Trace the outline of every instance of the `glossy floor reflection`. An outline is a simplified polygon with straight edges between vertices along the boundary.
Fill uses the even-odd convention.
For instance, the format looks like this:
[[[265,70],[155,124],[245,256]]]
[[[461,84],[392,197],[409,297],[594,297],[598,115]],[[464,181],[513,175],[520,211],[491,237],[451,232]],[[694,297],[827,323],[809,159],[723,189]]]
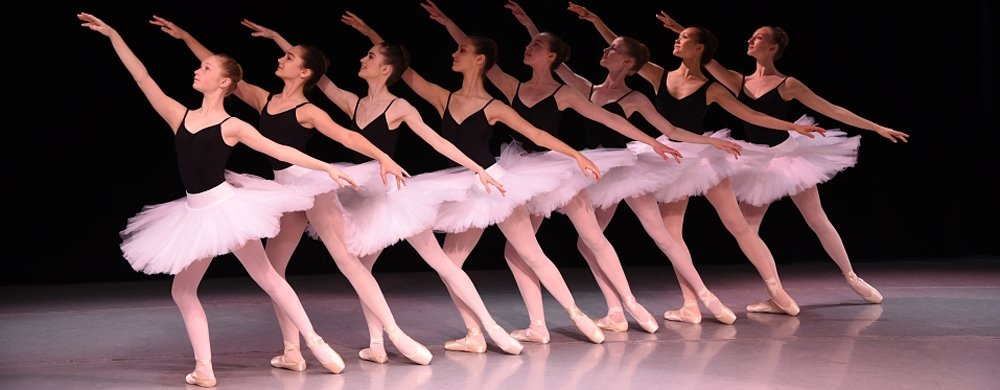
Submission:
[[[445,340],[463,335],[465,330],[438,277],[429,273],[377,274],[400,326],[436,355],[430,367],[412,365],[390,348],[390,363],[383,365],[359,361],[357,351],[367,345],[367,333],[356,297],[340,275],[291,277],[317,329],[348,362],[342,375],[327,374],[309,355],[310,368],[302,373],[269,368],[268,360],[282,349],[270,302],[247,278],[213,279],[203,282],[201,293],[211,324],[215,368],[220,389],[623,389],[921,389],[928,388],[975,389],[998,388],[1000,373],[1000,258],[864,263],[857,266],[859,274],[880,289],[885,298],[883,305],[868,305],[854,295],[831,263],[789,264],[781,268],[786,287],[803,308],[799,317],[747,314],[743,307],[765,298],[765,290],[749,266],[701,267],[707,285],[740,316],[734,326],[720,325],[708,316],[698,325],[662,321],[657,334],[643,333],[633,321],[627,333],[608,333],[604,345],[588,344],[554,300],[547,298],[546,307],[552,342],[547,345],[527,344],[520,356],[507,356],[491,346],[485,355],[450,352],[440,347]],[[183,378],[194,364],[181,319],[169,296],[169,285],[164,281],[82,285],[0,287],[0,389],[121,389],[186,388]],[[493,316],[508,330],[527,325],[525,310],[508,271],[471,272]],[[667,268],[634,268],[626,270],[639,301],[657,315],[682,303],[673,275]],[[587,269],[564,269],[565,276],[581,308],[595,318],[604,315],[604,302]]]

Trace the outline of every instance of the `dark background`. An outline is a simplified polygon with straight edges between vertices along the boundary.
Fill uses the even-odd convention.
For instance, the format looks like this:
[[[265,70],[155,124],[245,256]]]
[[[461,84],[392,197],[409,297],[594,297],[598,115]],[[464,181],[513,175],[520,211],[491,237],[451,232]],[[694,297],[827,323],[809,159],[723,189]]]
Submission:
[[[277,92],[281,82],[272,74],[281,53],[272,42],[252,37],[239,22],[244,17],[281,32],[290,42],[317,45],[332,58],[328,75],[343,88],[363,94],[366,86],[356,75],[358,60],[371,46],[368,40],[338,20],[344,10],[353,10],[387,39],[405,44],[412,52],[413,67],[427,79],[454,90],[461,78],[449,69],[455,45],[442,27],[428,18],[417,1],[271,2],[272,6],[185,1],[155,4],[95,2],[73,6],[57,2],[4,12],[9,49],[4,182],[9,198],[2,284],[65,283],[166,278],[136,273],[121,256],[118,232],[141,207],[183,197],[169,129],[144,98],[104,37],[79,26],[75,13],[91,12],[117,29],[168,94],[194,109],[201,96],[189,86],[198,62],[182,42],[172,39],[147,22],[153,14],[163,16],[191,32],[213,51],[229,53],[244,65],[247,81]],[[791,44],[778,69],[803,81],[821,96],[867,118],[912,135],[910,144],[893,144],[875,135],[818,117],[821,124],[864,136],[858,164],[820,187],[825,207],[856,263],[997,255],[998,181],[994,152],[998,141],[995,110],[996,12],[990,1],[961,1],[931,8],[885,5],[880,2],[725,1],[665,2],[586,0],[579,2],[600,15],[617,33],[642,39],[652,50],[652,61],[670,70],[679,64],[670,54],[675,34],[662,28],[653,15],[663,8],[683,24],[709,27],[722,43],[715,58],[736,71],[751,72],[755,63],[745,55],[745,41],[759,25],[782,25],[791,34]],[[530,70],[519,61],[529,37],[499,0],[474,1],[440,0],[440,7],[468,32],[494,37],[500,48],[500,65],[508,72],[525,80]],[[540,28],[560,35],[575,49],[569,63],[576,72],[600,83],[606,74],[597,62],[605,43],[588,22],[578,20],[563,1],[524,1],[522,5]],[[780,265],[802,261],[829,261],[817,240],[787,199],[772,206],[761,232]],[[698,264],[748,264],[704,198],[693,198],[688,211],[684,235]],[[668,264],[627,208],[622,206],[607,232],[626,266]],[[542,226],[538,239],[560,268],[585,266],[575,249],[576,235],[563,215],[555,217]],[[397,160],[413,174],[438,166],[442,161],[412,133],[404,133]],[[305,238],[290,265],[289,274],[338,272],[319,243]],[[491,227],[465,268],[504,268],[500,233]],[[379,272],[429,270],[406,244],[387,249],[375,269]],[[270,176],[264,158],[240,145],[231,159],[231,170]],[[414,104],[433,128],[440,120],[430,106],[401,83],[391,89]],[[233,256],[217,258],[209,277],[245,275]],[[316,139],[312,153],[330,162],[347,156],[330,140]],[[231,113],[256,124],[255,112],[233,97],[227,104]],[[309,97],[344,125],[348,118],[316,92]],[[650,93],[649,84],[634,76],[634,88]],[[727,123],[728,117],[715,111],[712,123]]]

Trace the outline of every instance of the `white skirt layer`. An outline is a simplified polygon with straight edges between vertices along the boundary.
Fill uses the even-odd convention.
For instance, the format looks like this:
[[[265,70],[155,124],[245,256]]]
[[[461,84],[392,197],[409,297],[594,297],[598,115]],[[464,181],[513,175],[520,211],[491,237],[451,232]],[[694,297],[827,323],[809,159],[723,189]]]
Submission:
[[[627,198],[638,196],[651,192],[673,181],[677,173],[678,163],[672,159],[667,161],[657,154],[647,145],[636,141],[632,144],[645,146],[645,150],[632,145],[625,149],[619,149],[635,156],[636,163],[631,165],[612,168],[604,174],[599,182],[588,187],[585,190],[594,207],[600,209],[605,209],[617,204]]]
[[[359,183],[359,189],[339,191],[338,195],[346,216],[345,236],[348,249],[357,256],[364,256],[376,252],[423,231],[434,228],[442,202],[465,200],[471,181],[483,189],[477,176],[464,167],[425,173],[408,178],[403,188],[397,188],[395,178],[390,176],[388,186],[384,186],[380,178],[378,164],[364,163],[348,173]],[[493,191],[493,196],[499,196],[497,191]]]
[[[568,174],[583,175],[577,167],[573,173],[567,173],[567,162],[551,156],[544,158],[525,158],[517,148],[504,147],[497,163],[486,169],[489,174],[504,185],[506,193],[503,197],[496,191],[487,194],[474,175],[470,178],[465,200],[446,202],[442,206],[433,230],[449,233],[463,232],[471,228],[484,228],[505,221],[517,207],[524,205],[537,196],[555,191],[563,184]],[[575,160],[563,157],[575,166]]]
[[[294,165],[274,172],[274,177],[276,182],[290,187],[303,193],[315,196],[329,192],[348,189],[349,185],[345,182],[343,187],[334,180],[325,172],[306,168]],[[330,165],[335,166],[357,182],[360,180],[356,177],[368,172],[368,165],[375,164],[376,170],[379,164],[374,161],[363,164],[341,163],[331,163]]]
[[[128,220],[126,228],[121,233],[123,240],[121,247],[124,256],[135,270],[150,274],[162,273],[177,274],[195,261],[225,254],[251,240],[274,236],[278,233],[280,217],[286,212],[310,209],[314,198],[272,181],[250,175],[244,175],[227,172],[227,182],[206,191],[162,204],[147,206],[139,213]]]
[[[764,145],[741,142],[745,150],[751,150],[764,154],[767,158],[756,164],[749,164],[734,174],[732,178],[733,187],[739,201],[756,206],[766,205],[784,197],[794,195],[804,190],[831,179],[839,172],[856,165],[861,136],[849,136],[841,130],[827,130],[825,137],[817,135],[811,138],[792,132],[787,140],[773,147]],[[811,117],[804,116],[795,123],[815,123]]]
[[[666,168],[675,172],[674,179],[654,191],[654,196],[658,202],[667,203],[676,201],[688,197],[701,195],[737,171],[750,160],[760,160],[764,157],[758,153],[756,157],[751,153],[745,153],[738,159],[733,156],[710,145],[685,142],[677,142],[669,140],[666,136],[661,136],[657,140],[679,151],[682,156],[680,165],[673,161],[663,162]],[[714,132],[709,132],[704,135],[715,138],[729,139],[729,129],[725,129]],[[648,145],[633,142],[628,146],[634,150],[652,150]]]
[[[551,178],[560,182],[554,190],[540,194],[530,199],[526,205],[529,212],[534,215],[539,215],[549,218],[552,212],[561,208],[583,190],[596,184],[593,178],[582,174],[575,159],[553,151],[530,153],[524,151],[520,143],[514,142],[504,145],[505,150],[504,155],[510,155],[507,159],[501,160],[500,164],[506,167],[510,166],[541,167],[540,171],[546,170],[551,166],[561,166],[561,175]],[[585,149],[581,153],[595,163],[603,176],[611,170],[619,167],[635,165],[636,161],[635,155],[626,149],[601,149]]]

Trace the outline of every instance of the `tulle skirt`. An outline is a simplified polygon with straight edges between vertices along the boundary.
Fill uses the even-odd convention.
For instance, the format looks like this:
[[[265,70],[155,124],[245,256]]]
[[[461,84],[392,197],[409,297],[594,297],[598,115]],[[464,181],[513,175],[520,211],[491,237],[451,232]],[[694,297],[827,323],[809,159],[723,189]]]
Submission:
[[[567,160],[576,166],[575,160],[567,158],[559,159],[555,156],[535,157],[523,154],[521,149],[508,146],[503,148],[497,163],[487,168],[487,172],[505,187],[506,193],[503,197],[496,191],[487,194],[477,179],[471,176],[465,200],[447,202],[443,204],[434,227],[435,232],[458,233],[474,228],[484,228],[506,220],[517,207],[526,205],[530,200],[538,196],[556,191],[566,180],[567,175],[584,175],[577,167],[573,173],[567,173]]]
[[[669,140],[666,136],[661,136],[657,140],[679,151],[683,157],[678,165],[675,161],[665,161],[660,164],[674,173],[673,180],[654,190],[654,196],[658,202],[665,203],[673,202],[688,197],[701,195],[737,171],[750,160],[761,160],[763,155],[744,152],[739,159],[710,145],[686,142],[677,142]],[[729,138],[729,129],[724,129],[706,134],[706,136],[725,139]],[[648,145],[633,142],[628,145],[635,151],[652,150]]]
[[[827,130],[825,137],[818,135],[811,138],[792,132],[787,140],[773,147],[743,142],[744,150],[750,150],[764,154],[767,158],[756,164],[748,164],[733,175],[732,179],[733,187],[739,201],[756,206],[766,205],[784,197],[794,195],[804,190],[831,179],[839,172],[856,165],[861,136],[849,136],[841,130]],[[812,117],[804,116],[795,123],[815,123]]]
[[[364,163],[348,172],[359,183],[359,189],[339,191],[338,195],[346,216],[345,236],[348,249],[357,256],[364,256],[376,252],[414,235],[432,228],[437,220],[439,210],[443,202],[464,200],[473,182],[484,190],[477,176],[464,167],[425,173],[408,178],[403,188],[397,188],[395,178],[390,177],[388,186],[382,185],[378,163]],[[494,196],[498,196],[499,191],[491,188]]]
[[[284,169],[274,171],[274,181],[280,184],[285,185],[305,194],[316,196],[332,191],[346,190],[350,186],[345,182],[343,187],[334,180],[324,171],[314,170],[294,165],[292,165]],[[357,165],[350,163],[331,163],[330,165],[338,168],[350,177],[357,182],[358,178],[356,177],[368,172],[368,168],[361,166],[373,163],[378,167],[377,162],[373,162]]]
[[[524,150],[519,142],[505,143],[500,164],[506,168],[514,168],[535,169],[537,176],[558,174],[548,178],[560,183],[554,190],[542,193],[530,199],[526,205],[530,214],[550,217],[552,212],[561,208],[584,189],[595,184],[594,178],[582,174],[576,160],[554,151],[529,153]],[[636,161],[635,155],[626,149],[583,149],[582,154],[595,163],[603,175],[618,167],[635,165]]]
[[[676,174],[676,167],[670,166],[678,163],[673,160],[667,161],[653,151],[648,145],[634,141],[633,144],[645,146],[645,148],[631,145],[625,149],[617,149],[634,155],[636,160],[634,164],[616,167],[607,171],[598,182],[586,188],[585,192],[595,208],[602,209],[616,205],[624,199],[649,193],[673,181]]]
[[[227,172],[227,181],[211,189],[166,203],[144,207],[142,211],[128,220],[126,228],[121,233],[123,240],[121,247],[124,256],[134,269],[149,274],[177,274],[197,260],[226,254],[252,240],[274,236],[278,233],[280,217],[286,212],[310,209],[313,203],[313,197],[269,180],[253,176]]]

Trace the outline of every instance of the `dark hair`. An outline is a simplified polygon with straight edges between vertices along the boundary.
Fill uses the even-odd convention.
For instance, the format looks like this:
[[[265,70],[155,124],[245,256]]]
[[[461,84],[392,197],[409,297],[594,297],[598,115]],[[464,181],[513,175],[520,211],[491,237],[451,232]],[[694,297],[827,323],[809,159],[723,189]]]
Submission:
[[[485,56],[485,62],[482,70],[483,74],[495,65],[498,54],[497,44],[490,38],[479,35],[471,35],[467,37],[473,44],[475,50],[475,54]]]
[[[309,88],[314,86],[326,72],[329,66],[330,61],[323,51],[313,46],[305,45],[297,45],[302,49],[302,53],[301,57],[303,62],[303,68],[313,71],[310,77],[305,83],[305,88]]]
[[[620,36],[623,45],[626,49],[629,55],[634,58],[634,63],[628,74],[633,74],[639,71],[650,59],[650,52],[647,46],[639,41],[633,38],[625,36]]]
[[[219,59],[223,76],[231,80],[231,85],[226,89],[225,94],[227,96],[233,93],[237,87],[238,83],[242,80],[243,75],[243,71],[241,66],[234,58],[227,54],[220,54],[218,53],[214,55]]]
[[[381,42],[378,45],[380,53],[384,58],[383,63],[392,67],[392,71],[389,76],[387,81],[387,85],[391,85],[400,79],[401,75],[408,69],[410,61],[409,51],[404,46],[394,43]]]
[[[543,32],[538,34],[539,37],[544,37],[549,47],[549,50],[556,55],[555,59],[551,65],[551,70],[555,70],[564,62],[570,58],[571,51],[569,46],[558,36],[552,33],[547,32]]]
[[[789,36],[786,31],[779,27],[773,26],[763,26],[771,30],[771,42],[777,45],[778,47],[774,57],[775,60],[779,59],[783,54],[789,43]]]
[[[711,31],[706,28],[697,26],[693,26],[692,28],[694,32],[691,36],[696,42],[705,45],[700,59],[700,65],[706,65],[711,61],[718,46],[718,39]]]

